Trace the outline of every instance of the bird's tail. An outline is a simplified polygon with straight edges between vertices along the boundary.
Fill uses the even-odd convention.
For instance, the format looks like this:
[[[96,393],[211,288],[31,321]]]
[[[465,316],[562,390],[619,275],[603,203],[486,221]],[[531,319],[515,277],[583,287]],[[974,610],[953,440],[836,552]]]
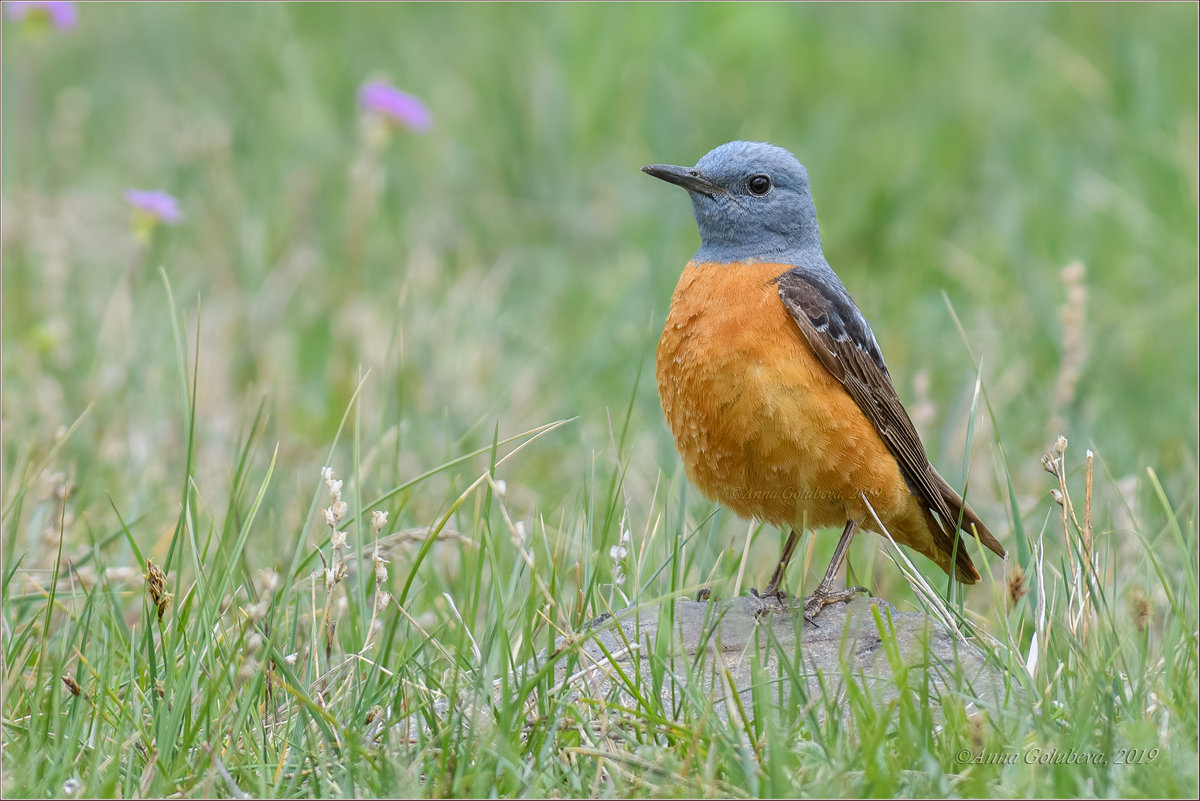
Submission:
[[[978,516],[950,484],[938,474],[937,479],[938,489],[954,517],[950,522],[951,527],[958,522],[961,509],[961,529],[970,537],[978,536],[980,542],[1001,558],[1006,557],[1006,551]]]
[[[1007,552],[978,516],[950,484],[933,470],[937,488],[951,516],[949,520],[937,521],[945,524],[939,527],[951,537],[950,542],[957,542],[955,558],[957,579],[963,583],[972,584],[978,581],[980,577],[972,562],[964,541],[974,539],[977,535],[980,542],[1003,559]],[[958,527],[967,535],[961,540],[958,536]],[[948,559],[943,568],[949,570]]]

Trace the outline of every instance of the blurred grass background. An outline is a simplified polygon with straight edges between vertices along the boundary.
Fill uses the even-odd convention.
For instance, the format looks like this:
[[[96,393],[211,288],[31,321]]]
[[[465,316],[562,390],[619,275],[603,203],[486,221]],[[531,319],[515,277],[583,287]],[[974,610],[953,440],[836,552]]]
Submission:
[[[827,256],[871,322],[936,466],[961,487],[970,450],[971,501],[1018,559],[987,561],[1000,578],[1018,561],[1027,568],[1006,487],[1010,470],[1019,520],[1032,534],[1060,513],[1038,461],[1058,433],[1070,437],[1073,466],[1087,446],[1098,453],[1097,549],[1115,588],[1145,593],[1168,651],[1194,650],[1194,621],[1170,621],[1169,587],[1193,552],[1197,467],[1198,188],[1197,11],[1195,4],[844,5],[732,4],[193,4],[81,4],[76,28],[31,36],[24,25],[3,21],[0,200],[4,572],[52,568],[59,540],[73,561],[98,542],[103,564],[141,569],[121,527],[158,563],[180,530],[180,481],[195,446],[193,538],[208,526],[236,532],[277,442],[279,453],[244,554],[236,549],[238,591],[253,597],[256,568],[294,569],[322,538],[309,507],[322,465],[331,463],[357,495],[351,513],[431,467],[554,420],[577,417],[504,465],[508,506],[535,530],[554,531],[554,569],[566,592],[549,625],[596,615],[619,496],[636,539],[655,527],[660,549],[702,527],[670,588],[734,575],[747,525],[725,513],[702,529],[712,508],[684,480],[653,387],[653,354],[674,283],[698,240],[686,197],[637,171],[645,162],[689,163],[730,138],[765,139],[793,150],[810,171]],[[520,659],[545,635],[537,594],[498,614],[470,576],[503,577],[518,558],[503,546],[476,557],[463,545],[465,569],[427,565],[406,609],[438,618],[448,649],[466,652],[441,591],[500,633],[524,615]],[[435,119],[428,133],[399,132],[374,152],[354,95],[376,77],[424,99]],[[482,455],[404,490],[388,502],[393,528],[430,525],[489,463]],[[66,672],[76,631],[67,615],[55,619],[54,666],[36,658],[41,612],[5,583],[11,662]],[[186,219],[138,244],[123,195],[130,186],[177,195]],[[853,563],[876,592],[899,604],[912,596],[873,538],[858,538]],[[189,354],[198,353],[195,437],[190,436],[171,321],[186,318]],[[463,531],[506,546],[488,498],[454,519]],[[63,690],[13,676],[18,703],[37,710]],[[772,534],[756,546],[745,584],[764,580],[778,552]],[[573,607],[573,558],[600,563]],[[970,413],[978,359],[993,415]],[[970,602],[999,620],[1004,594],[975,591]],[[328,452],[361,378],[368,373],[341,440]],[[101,601],[136,608],[140,585]],[[246,445],[260,405],[267,413],[259,446]],[[1147,551],[1169,567],[1156,584]],[[1148,467],[1167,492],[1160,504]]]
[[[389,443],[375,477],[383,488],[469,448],[556,418],[580,416],[571,431],[525,457],[521,483],[551,508],[572,496],[633,392],[631,491],[650,492],[659,473],[681,480],[652,380],[653,349],[680,269],[698,242],[687,199],[637,172],[648,161],[688,163],[729,138],[765,139],[792,149],[810,169],[827,255],[874,326],[902,396],[915,413],[935,464],[958,483],[977,357],[1000,431],[977,430],[973,493],[994,519],[1005,515],[992,438],[1000,439],[1029,513],[1043,491],[1036,460],[1057,433],[1093,447],[1114,479],[1156,466],[1175,497],[1194,494],[1197,427],[1197,204],[1196,7],[1187,5],[856,6],[806,5],[83,5],[78,28],[31,39],[10,22],[3,29],[3,466],[9,475],[92,405],[56,468],[73,473],[85,506],[108,495],[140,514],[166,501],[184,441],[160,264],[192,322],[201,300],[199,468],[218,477],[228,472],[229,453],[263,397],[271,414],[266,440],[281,443],[282,493],[310,484],[362,371],[372,371],[362,402],[369,433]],[[354,92],[367,78],[381,77],[426,100],[436,120],[430,132],[397,134],[377,161],[366,160]],[[138,252],[122,196],[127,187],[162,189],[178,196],[187,219]],[[1085,264],[1075,352],[1064,357],[1065,264]],[[356,201],[378,181],[378,204]],[[941,294],[962,318],[965,343]]]

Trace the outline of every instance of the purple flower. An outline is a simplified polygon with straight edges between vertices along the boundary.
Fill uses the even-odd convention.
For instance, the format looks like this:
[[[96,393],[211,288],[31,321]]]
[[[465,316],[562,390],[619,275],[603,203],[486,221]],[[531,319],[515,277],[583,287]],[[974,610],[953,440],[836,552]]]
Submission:
[[[136,213],[140,213],[156,222],[160,221],[169,225],[174,225],[183,218],[176,198],[164,192],[129,189],[125,194],[125,198],[134,208]]]
[[[416,97],[401,91],[381,81],[372,81],[363,85],[358,92],[358,99],[360,106],[369,112],[379,114],[403,125],[415,131],[424,131],[432,125],[432,116],[424,103]]]
[[[66,30],[74,27],[76,23],[76,13],[75,4],[66,0],[10,0],[4,3],[6,16],[13,20],[21,20],[43,16],[56,28]]]

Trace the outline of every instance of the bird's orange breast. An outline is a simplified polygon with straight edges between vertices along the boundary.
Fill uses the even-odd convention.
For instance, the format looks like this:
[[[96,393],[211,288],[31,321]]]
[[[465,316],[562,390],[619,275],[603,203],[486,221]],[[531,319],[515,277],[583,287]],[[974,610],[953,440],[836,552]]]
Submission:
[[[864,494],[893,535],[908,530],[927,536],[924,513],[904,483],[898,464],[862,411],[816,356],[779,297],[774,280],[791,266],[760,262],[725,263],[688,263],[676,288],[657,352],[657,382],[664,411],[689,478],[707,496],[743,516],[782,526],[827,527],[867,517]]]

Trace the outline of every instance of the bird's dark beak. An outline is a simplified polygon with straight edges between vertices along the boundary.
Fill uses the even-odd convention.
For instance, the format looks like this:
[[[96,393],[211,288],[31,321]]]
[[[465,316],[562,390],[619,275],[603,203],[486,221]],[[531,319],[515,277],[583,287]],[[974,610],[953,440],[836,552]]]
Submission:
[[[642,171],[651,176],[682,187],[691,192],[696,192],[713,198],[716,193],[723,191],[720,186],[709,180],[695,168],[658,164],[643,166]]]

